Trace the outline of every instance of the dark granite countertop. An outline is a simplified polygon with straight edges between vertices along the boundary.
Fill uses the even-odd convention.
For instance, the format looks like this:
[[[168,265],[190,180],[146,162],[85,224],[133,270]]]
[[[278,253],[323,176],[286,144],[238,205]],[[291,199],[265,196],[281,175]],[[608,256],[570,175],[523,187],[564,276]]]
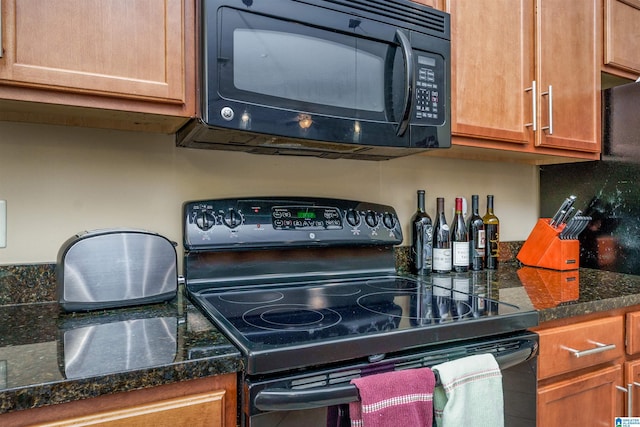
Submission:
[[[70,314],[60,312],[51,289],[52,266],[43,264],[31,267],[0,267],[0,397],[0,413],[77,400],[107,394],[150,387],[241,370],[241,355],[222,334],[180,294],[172,302],[141,307]],[[585,269],[563,272],[523,267],[515,262],[504,262],[498,271],[480,273],[483,281],[490,282],[491,297],[538,312],[540,323],[631,306],[640,304],[640,276]]]
[[[109,394],[239,371],[241,367],[239,351],[196,309],[179,294],[174,300],[167,303],[113,310],[104,310],[87,313],[62,313],[56,302],[9,305],[0,306],[0,414],[13,411],[72,401]]]

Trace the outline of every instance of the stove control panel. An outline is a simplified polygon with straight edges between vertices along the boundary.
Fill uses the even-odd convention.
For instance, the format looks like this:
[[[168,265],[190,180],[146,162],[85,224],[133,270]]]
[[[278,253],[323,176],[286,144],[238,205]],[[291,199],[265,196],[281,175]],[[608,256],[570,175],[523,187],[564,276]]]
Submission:
[[[402,243],[402,231],[395,210],[389,206],[372,203],[340,199],[292,197],[288,198],[267,197],[261,198],[220,199],[186,202],[183,207],[184,233],[184,249],[195,251],[252,248],[330,245],[394,245]]]

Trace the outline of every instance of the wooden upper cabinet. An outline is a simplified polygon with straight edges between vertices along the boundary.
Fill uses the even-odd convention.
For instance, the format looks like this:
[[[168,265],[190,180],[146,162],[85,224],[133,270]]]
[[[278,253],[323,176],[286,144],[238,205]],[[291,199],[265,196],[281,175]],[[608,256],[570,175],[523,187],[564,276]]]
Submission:
[[[629,78],[635,79],[640,73],[640,0],[605,0],[604,7],[604,62],[606,71]]]
[[[1,0],[1,41],[3,54],[0,58],[0,120],[34,122],[81,126],[173,133],[196,113],[195,0]]]
[[[447,0],[446,10],[451,14],[452,28],[452,129],[454,147],[487,148],[497,152],[529,155],[536,162],[557,162],[569,158],[598,160],[600,151],[600,62],[601,0],[490,0],[481,1]],[[561,160],[549,161],[552,156]]]
[[[418,3],[437,9],[442,9],[442,7],[441,2],[444,0],[411,0],[414,2]]]
[[[524,125],[532,120],[532,94],[525,91],[533,82],[533,0],[505,0],[483,1],[450,0],[448,7],[452,23],[452,132],[457,135],[489,139],[526,145],[532,136],[532,131]]]
[[[538,120],[541,131],[536,142],[537,146],[558,148],[595,153],[600,153],[600,63],[601,47],[599,33],[602,5],[599,0],[538,0],[536,55],[538,59],[538,86],[540,106]]]
[[[183,103],[185,99],[184,74],[184,38],[182,0],[67,0],[4,0],[3,37],[4,56],[0,65],[0,78],[3,84],[31,87],[46,87],[62,91],[85,92],[128,98],[148,99],[171,103]]]

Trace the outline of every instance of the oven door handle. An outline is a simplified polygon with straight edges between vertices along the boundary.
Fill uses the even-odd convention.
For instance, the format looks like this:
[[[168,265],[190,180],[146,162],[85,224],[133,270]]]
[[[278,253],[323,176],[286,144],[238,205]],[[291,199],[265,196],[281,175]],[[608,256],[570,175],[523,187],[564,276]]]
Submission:
[[[257,393],[254,402],[254,406],[261,411],[281,411],[300,410],[318,408],[354,402],[359,400],[358,388],[351,384],[303,390],[297,390],[281,388],[265,389]],[[529,360],[537,354],[538,343],[533,340],[526,340],[519,349],[503,353],[495,357],[500,369],[505,369],[519,364]]]

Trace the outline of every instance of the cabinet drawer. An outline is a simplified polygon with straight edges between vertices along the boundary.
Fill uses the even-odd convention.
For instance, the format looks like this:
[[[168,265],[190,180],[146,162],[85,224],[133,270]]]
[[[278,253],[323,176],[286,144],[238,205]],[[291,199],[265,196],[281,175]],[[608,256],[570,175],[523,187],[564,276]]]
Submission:
[[[540,346],[538,378],[542,379],[551,377],[560,374],[610,361],[622,356],[624,351],[624,328],[623,315],[608,318],[578,323],[577,324],[538,331],[540,339]]]
[[[626,316],[626,351],[629,355],[640,353],[640,311],[625,314]]]

